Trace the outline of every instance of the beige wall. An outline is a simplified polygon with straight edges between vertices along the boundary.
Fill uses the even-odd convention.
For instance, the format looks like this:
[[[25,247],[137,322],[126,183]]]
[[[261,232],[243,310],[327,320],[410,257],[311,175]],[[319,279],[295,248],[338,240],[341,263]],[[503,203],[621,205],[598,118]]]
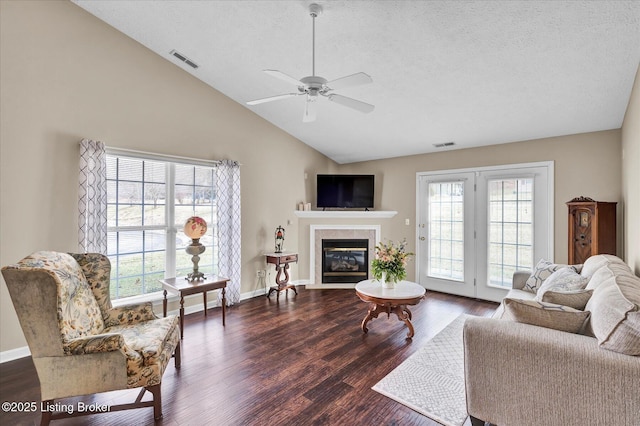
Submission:
[[[625,235],[624,252],[626,261],[634,271],[636,275],[640,276],[640,68],[639,66],[636,76],[622,128],[622,186],[624,201],[623,211]]]
[[[383,238],[400,238],[407,236],[411,250],[415,250],[416,188],[416,172],[422,172],[543,161],[554,161],[555,169],[555,261],[566,262],[568,257],[567,228],[567,211],[566,202],[577,196],[584,195],[600,201],[612,201],[620,203],[622,199],[620,171],[621,165],[620,129],[601,132],[575,135],[451,151],[345,165],[341,170],[345,172],[374,173],[383,183],[379,210],[396,210],[400,213],[383,227]],[[622,231],[618,228],[618,254],[622,247]],[[406,218],[410,219],[411,226],[404,225]],[[415,271],[410,271],[409,278],[414,278]],[[622,209],[618,208],[619,224]],[[299,245],[305,247],[303,240]]]
[[[266,268],[260,253],[273,249],[273,232],[280,223],[287,228],[287,247],[296,251],[297,228],[286,226],[286,219],[293,219],[294,206],[305,198],[307,188],[303,176],[336,167],[333,162],[162,58],[71,3],[64,1],[1,1],[0,6],[0,86],[2,90],[0,133],[0,265],[7,265],[39,249],[77,251],[77,219],[78,143],[83,137],[100,140],[111,146],[167,154],[208,159],[233,159],[242,163],[242,293],[249,292],[257,287],[256,270]],[[0,352],[26,345],[3,280],[0,289]]]

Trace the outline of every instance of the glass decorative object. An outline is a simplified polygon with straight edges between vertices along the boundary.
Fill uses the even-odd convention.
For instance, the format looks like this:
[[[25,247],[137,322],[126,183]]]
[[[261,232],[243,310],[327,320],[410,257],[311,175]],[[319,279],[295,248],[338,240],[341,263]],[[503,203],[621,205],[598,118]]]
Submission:
[[[191,244],[187,246],[185,250],[188,254],[192,255],[193,271],[187,275],[186,280],[194,281],[206,278],[203,273],[199,272],[198,265],[200,259],[199,255],[205,251],[205,246],[199,242],[200,238],[207,232],[207,224],[205,220],[197,216],[193,216],[188,219],[185,224],[183,230],[186,236],[192,239]]]

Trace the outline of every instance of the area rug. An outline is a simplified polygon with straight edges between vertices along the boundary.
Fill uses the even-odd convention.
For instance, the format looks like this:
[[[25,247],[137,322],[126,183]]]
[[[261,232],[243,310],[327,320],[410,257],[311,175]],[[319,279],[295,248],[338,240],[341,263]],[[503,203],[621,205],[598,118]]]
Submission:
[[[469,316],[463,314],[454,320],[416,352],[375,385],[372,389],[444,425],[451,426],[460,426],[464,424],[467,418],[464,379],[463,331],[464,320]]]

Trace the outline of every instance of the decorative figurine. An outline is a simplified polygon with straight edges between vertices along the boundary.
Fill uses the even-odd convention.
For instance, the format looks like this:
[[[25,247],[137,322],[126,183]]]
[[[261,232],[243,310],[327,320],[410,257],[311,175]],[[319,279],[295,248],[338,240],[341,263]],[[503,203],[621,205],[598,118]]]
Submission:
[[[189,218],[186,222],[183,230],[186,236],[192,239],[192,243],[186,247],[185,251],[192,256],[193,268],[193,272],[189,273],[185,279],[192,281],[204,279],[205,275],[198,270],[198,264],[200,259],[199,255],[205,251],[205,246],[200,243],[199,240],[207,231],[207,225],[205,220],[199,217],[195,216]]]
[[[283,249],[285,230],[282,226],[278,226],[276,229],[275,234],[275,253],[282,253]]]

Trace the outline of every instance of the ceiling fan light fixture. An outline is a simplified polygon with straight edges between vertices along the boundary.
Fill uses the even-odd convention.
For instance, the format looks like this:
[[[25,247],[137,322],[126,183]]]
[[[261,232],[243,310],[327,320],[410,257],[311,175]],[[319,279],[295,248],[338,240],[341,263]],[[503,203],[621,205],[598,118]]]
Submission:
[[[278,70],[267,69],[263,70],[267,74],[297,86],[298,91],[297,95],[292,93],[268,97],[247,102],[248,105],[255,105],[299,95],[307,94],[303,118],[304,123],[316,120],[315,104],[319,94],[331,101],[367,114],[375,109],[374,105],[333,93],[334,90],[353,86],[372,83],[372,79],[368,74],[361,72],[346,76],[330,81],[322,77],[315,75],[315,18],[322,13],[322,7],[315,3],[309,4],[309,11],[312,18],[312,75],[304,77],[298,80]]]
[[[317,97],[313,97],[310,95],[308,95],[307,100],[305,104],[305,110],[303,116],[303,122],[307,123],[315,121],[317,114],[316,109],[316,105],[317,105],[315,101]]]

